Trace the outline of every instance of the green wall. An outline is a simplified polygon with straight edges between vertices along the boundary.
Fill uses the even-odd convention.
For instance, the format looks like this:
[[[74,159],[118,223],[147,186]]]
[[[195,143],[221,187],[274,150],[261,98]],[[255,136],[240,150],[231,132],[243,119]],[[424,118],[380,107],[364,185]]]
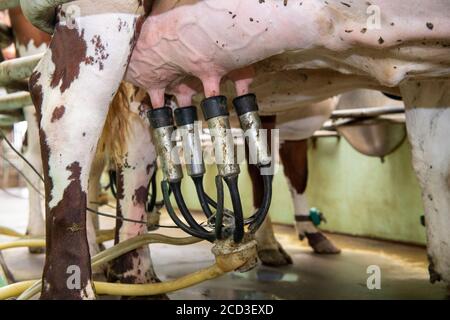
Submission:
[[[411,152],[409,144],[406,140],[399,149],[385,158],[383,163],[379,158],[367,157],[355,151],[344,139],[325,138],[319,139],[315,149],[310,143],[309,154],[309,183],[307,191],[310,206],[317,206],[325,213],[328,223],[322,225],[322,229],[336,232],[394,240],[421,244],[425,244],[425,229],[420,223],[420,217],[424,211],[420,194],[420,189],[411,164]],[[277,222],[287,221],[288,217],[277,217]]]
[[[405,141],[401,147],[382,161],[378,158],[367,157],[355,151],[344,139],[328,138],[317,139],[315,146],[310,142],[309,151],[309,177],[307,196],[310,206],[318,207],[326,216],[328,223],[320,225],[323,230],[348,234],[421,244],[425,244],[425,229],[420,223],[420,217],[423,213],[419,187],[411,165],[410,145]],[[293,224],[293,206],[281,166],[274,180],[274,195],[270,214],[276,223]],[[252,195],[250,181],[246,171],[246,165],[241,165],[242,173],[239,184],[245,212],[250,213],[252,209]],[[184,180],[183,189],[189,208],[200,209],[193,185],[188,179]],[[215,198],[214,177],[217,173],[214,166],[209,166],[205,180],[205,188],[209,194]],[[227,196],[226,206],[231,207],[230,202]]]

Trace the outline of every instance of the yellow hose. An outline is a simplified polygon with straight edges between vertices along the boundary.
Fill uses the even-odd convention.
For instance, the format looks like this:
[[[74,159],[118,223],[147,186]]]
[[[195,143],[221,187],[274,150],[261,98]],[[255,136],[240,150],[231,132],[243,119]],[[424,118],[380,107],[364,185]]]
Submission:
[[[115,230],[113,229],[109,229],[111,230],[101,230],[97,231],[97,233],[96,242],[100,244],[101,243],[114,239],[114,234]]]
[[[9,248],[26,247],[45,247],[45,240],[43,239],[20,239],[18,240],[12,241],[10,242],[0,243],[0,250],[11,249]]]
[[[125,296],[145,296],[161,294],[175,291],[209,280],[216,278],[228,272],[239,269],[244,266],[256,257],[256,242],[252,241],[245,249],[223,254],[216,256],[216,263],[209,267],[174,280],[159,283],[143,284],[124,284],[116,283],[94,282],[95,290],[97,294],[102,295]],[[0,289],[0,300],[16,297],[31,287],[39,288],[38,282],[34,280],[14,284]],[[150,240],[157,241],[152,235],[147,234],[140,236],[148,241]],[[160,235],[156,235],[158,240],[165,238],[171,239],[172,242],[176,239]],[[200,241],[201,240],[190,237],[180,240],[187,242],[194,240]],[[141,245],[141,241],[137,241],[134,239],[129,239],[134,241],[134,245]]]
[[[196,243],[203,240],[193,237],[177,238],[156,234],[144,234],[125,241],[103,251],[91,258],[92,268],[94,268],[106,263],[124,254],[133,250],[149,244],[160,243],[175,245],[187,245]],[[33,286],[19,297],[19,300],[25,300],[29,299],[38,293],[39,293],[41,286],[41,280],[36,280]]]
[[[20,239],[8,242],[2,243],[0,243],[0,251],[2,250],[21,247],[45,247],[45,239],[29,238],[24,237],[23,239]],[[114,238],[114,231],[112,230],[105,230],[97,236],[97,243],[100,243],[111,240]]]
[[[13,237],[25,237],[25,235],[18,232],[12,229],[5,227],[0,226],[0,235],[8,236]]]
[[[196,272],[181,277],[177,279],[159,283],[139,284],[132,284],[110,283],[94,281],[95,292],[99,295],[124,296],[146,296],[162,294],[179,290],[198,284],[202,282],[216,278],[222,275],[226,272],[220,268],[216,263],[214,265]],[[20,282],[0,288],[0,300],[3,300],[19,296],[26,290],[37,284],[38,280],[30,280],[26,281]]]
[[[0,288],[0,300],[5,300],[11,298],[17,297],[18,296],[23,292],[34,284],[35,284],[36,280],[31,280],[27,281],[19,282]]]
[[[125,296],[146,296],[162,294],[172,292],[192,286],[211,279],[217,278],[225,273],[216,263],[214,265],[191,274],[183,276],[177,279],[159,283],[141,284],[126,284],[116,283],[94,282],[95,290],[98,295]]]

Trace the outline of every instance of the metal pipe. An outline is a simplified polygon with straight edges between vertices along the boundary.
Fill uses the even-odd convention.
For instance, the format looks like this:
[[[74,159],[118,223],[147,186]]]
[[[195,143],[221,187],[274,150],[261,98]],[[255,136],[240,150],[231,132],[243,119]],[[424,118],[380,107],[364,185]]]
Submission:
[[[3,127],[8,127],[13,125],[16,123],[24,120],[25,119],[6,115],[0,115],[0,126]]]
[[[53,34],[53,32],[56,22],[56,9],[59,5],[70,2],[75,0],[20,0],[20,4],[23,12],[25,16],[34,26],[43,31],[49,34]]]
[[[318,130],[314,133],[313,138],[318,138],[335,137],[339,137],[339,133],[335,131],[323,130]]]
[[[20,0],[0,0],[0,11],[3,10],[14,8],[20,6]]]
[[[8,111],[19,110],[25,107],[33,105],[30,94],[27,92],[17,92],[15,93],[8,94],[6,95],[0,96],[0,112]]]
[[[8,60],[0,63],[0,86],[6,86],[10,83],[19,81],[30,77],[33,71],[39,62],[42,58],[44,54],[38,54],[36,55]]]
[[[405,111],[404,107],[381,106],[383,107],[354,108],[352,109],[346,109],[336,110],[332,112],[331,117],[332,119],[341,118],[357,118],[374,117],[387,114],[402,113]]]

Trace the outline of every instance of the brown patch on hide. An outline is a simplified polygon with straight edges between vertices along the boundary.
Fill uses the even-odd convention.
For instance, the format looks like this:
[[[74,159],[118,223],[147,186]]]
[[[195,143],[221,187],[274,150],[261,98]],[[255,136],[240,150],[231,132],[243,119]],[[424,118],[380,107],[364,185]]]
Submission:
[[[106,50],[106,46],[103,42],[100,35],[96,35],[91,39],[90,43],[94,46],[94,56],[89,56],[84,59],[85,64],[88,65],[98,65],[100,71],[104,70],[104,61],[108,59],[110,55],[108,54]]]
[[[32,40],[35,46],[39,47],[43,44],[49,44],[51,39],[50,35],[46,33],[41,31],[35,27],[27,20],[22,11],[20,7],[17,7],[9,9],[9,14],[11,22],[11,26],[14,32],[16,43],[22,45],[27,46]]]
[[[113,260],[110,264],[108,268],[107,274],[108,282],[114,282],[127,283],[131,284],[136,283],[137,277],[131,275],[125,276],[124,274],[130,271],[135,269],[134,260],[140,257],[136,249],[121,256]]]
[[[256,165],[252,164],[248,164],[248,172],[250,176],[252,184],[253,190],[253,204],[255,208],[259,208],[263,200],[264,192],[263,184],[263,180],[260,174],[260,172]],[[276,116],[260,116],[261,120],[262,128],[269,130],[267,135],[269,147],[270,150],[272,148],[271,143],[271,130],[275,129],[276,121]],[[247,164],[249,161],[248,148],[246,146],[246,154]]]
[[[61,93],[70,87],[74,80],[78,78],[80,70],[81,63],[86,61],[87,45],[84,39],[84,28],[79,35],[77,28],[71,29],[65,26],[57,25],[50,47],[52,54],[52,60],[55,66],[55,68],[50,85],[53,88],[57,87],[60,83],[60,89]]]
[[[117,178],[116,176],[117,185],[116,198],[117,196],[116,215],[118,217],[123,218],[123,216],[121,204],[121,200],[123,200],[125,191],[124,190],[124,181],[123,168],[120,164],[117,167]],[[119,232],[123,224],[122,220],[118,219],[116,220],[115,237],[115,243],[118,243],[120,239],[119,238]]]
[[[53,112],[52,115],[51,119],[51,123],[53,123],[58,120],[62,118],[65,112],[65,107],[63,106],[59,106],[61,107],[56,107]]]
[[[86,205],[87,197],[81,186],[80,177],[82,169],[78,162],[74,162],[65,168],[71,173],[68,179],[70,182],[64,191],[62,198],[56,206],[51,209],[47,221],[47,230],[52,231],[47,234],[47,253],[41,299],[66,299],[77,300],[87,296],[87,292],[83,292],[91,279],[91,271],[89,250],[86,231]],[[80,269],[80,289],[74,288],[70,289],[67,285],[67,281],[71,274],[67,273],[69,266],[77,265]]]
[[[36,119],[38,123],[40,139],[41,153],[42,162],[43,168],[45,189],[46,201],[47,205],[51,200],[51,191],[53,187],[53,183],[51,178],[49,176],[49,165],[50,149],[47,143],[46,135],[42,128],[41,129],[42,111],[43,95],[42,86],[38,84],[41,77],[41,72],[36,71],[30,76],[29,83],[29,88],[32,100],[36,110]],[[48,215],[49,211],[46,207],[46,214]]]
[[[34,104],[36,109],[37,109],[37,113],[40,113],[41,111],[43,100],[42,86],[38,84],[39,81],[41,77],[41,73],[37,71],[36,71],[34,72],[33,72],[29,79],[29,90]]]
[[[285,175],[291,184],[298,194],[303,194],[306,190],[308,174],[307,161],[307,140],[299,140],[295,141],[286,141],[281,144],[280,151],[280,158],[283,165]]]
[[[139,117],[143,119],[145,119],[148,111],[151,109],[151,101],[150,97],[148,93],[147,92],[144,96],[144,97],[141,102],[141,103],[138,108]]]
[[[141,204],[141,205],[145,205],[147,199],[148,191],[146,187],[144,186],[142,186],[135,190],[135,192],[133,196],[132,195],[133,203],[134,205]]]

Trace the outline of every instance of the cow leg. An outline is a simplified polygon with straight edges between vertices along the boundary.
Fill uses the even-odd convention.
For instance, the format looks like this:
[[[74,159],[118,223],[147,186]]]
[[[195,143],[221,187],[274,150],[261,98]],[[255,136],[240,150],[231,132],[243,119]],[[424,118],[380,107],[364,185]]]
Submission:
[[[282,247],[275,237],[271,221],[268,215],[265,221],[256,233],[255,237],[258,244],[257,249],[259,258],[264,265],[275,266],[281,266],[291,264],[293,263],[291,258]],[[254,208],[257,209],[262,203],[264,191],[262,187],[263,185],[263,181],[258,168],[254,165],[248,164],[248,171],[251,179],[253,190],[253,200]],[[270,130],[275,128],[275,116],[261,116],[262,128]],[[270,132],[268,136],[271,142]],[[248,160],[248,152],[246,152],[247,156],[247,162]]]
[[[34,103],[39,114],[41,149],[44,171],[46,194],[46,259],[43,274],[42,299],[94,299],[95,295],[91,277],[91,264],[86,232],[86,212],[88,179],[98,140],[105,122],[109,104],[123,77],[127,63],[134,32],[136,16],[131,14],[104,13],[78,17],[76,24],[84,28],[68,27],[62,23],[57,25],[51,44],[30,80],[30,87]],[[129,27],[117,31],[111,32],[111,26],[123,25],[124,21]]]
[[[412,146],[413,166],[422,190],[422,196],[425,209],[425,218],[427,237],[427,248],[430,265],[429,269],[431,282],[442,280],[450,284],[450,145],[448,141],[450,134],[450,80],[437,81],[407,82],[401,88],[406,108],[406,121],[409,140]]]
[[[139,223],[117,220],[115,238],[116,244],[148,232],[146,223],[147,219],[146,204],[149,181],[155,169],[154,164],[156,153],[152,142],[146,114],[138,103],[134,102],[130,105],[132,111],[142,110],[139,117],[138,113],[128,113],[128,130],[121,156],[114,155],[117,161],[117,216],[145,222]],[[108,271],[108,281],[133,284],[160,282],[153,269],[149,247],[145,246],[121,256],[112,262]],[[165,296],[158,296],[152,298],[165,298]]]
[[[36,188],[40,191],[41,180],[28,164],[24,164],[23,170],[29,181],[27,185],[29,196],[28,202],[29,206],[28,224],[27,225],[26,234],[31,237],[44,237],[45,233],[45,223],[42,210],[42,203],[41,194],[34,189]],[[28,145],[24,156],[39,173],[42,173],[42,164],[39,140],[39,131],[35,108],[33,105],[28,107],[24,108],[24,115],[27,122],[27,127]],[[45,249],[41,248],[29,248],[30,253],[43,253]]]
[[[341,251],[321,232],[317,229],[309,218],[309,208],[307,204],[306,197],[304,193],[306,189],[308,172],[307,165],[307,140],[298,140],[296,141],[285,141],[281,144],[280,151],[280,158],[283,165],[285,176],[287,177],[289,186],[294,204],[296,227],[297,232],[301,240],[306,237],[310,246],[311,246],[315,253],[328,254],[335,254]]]

